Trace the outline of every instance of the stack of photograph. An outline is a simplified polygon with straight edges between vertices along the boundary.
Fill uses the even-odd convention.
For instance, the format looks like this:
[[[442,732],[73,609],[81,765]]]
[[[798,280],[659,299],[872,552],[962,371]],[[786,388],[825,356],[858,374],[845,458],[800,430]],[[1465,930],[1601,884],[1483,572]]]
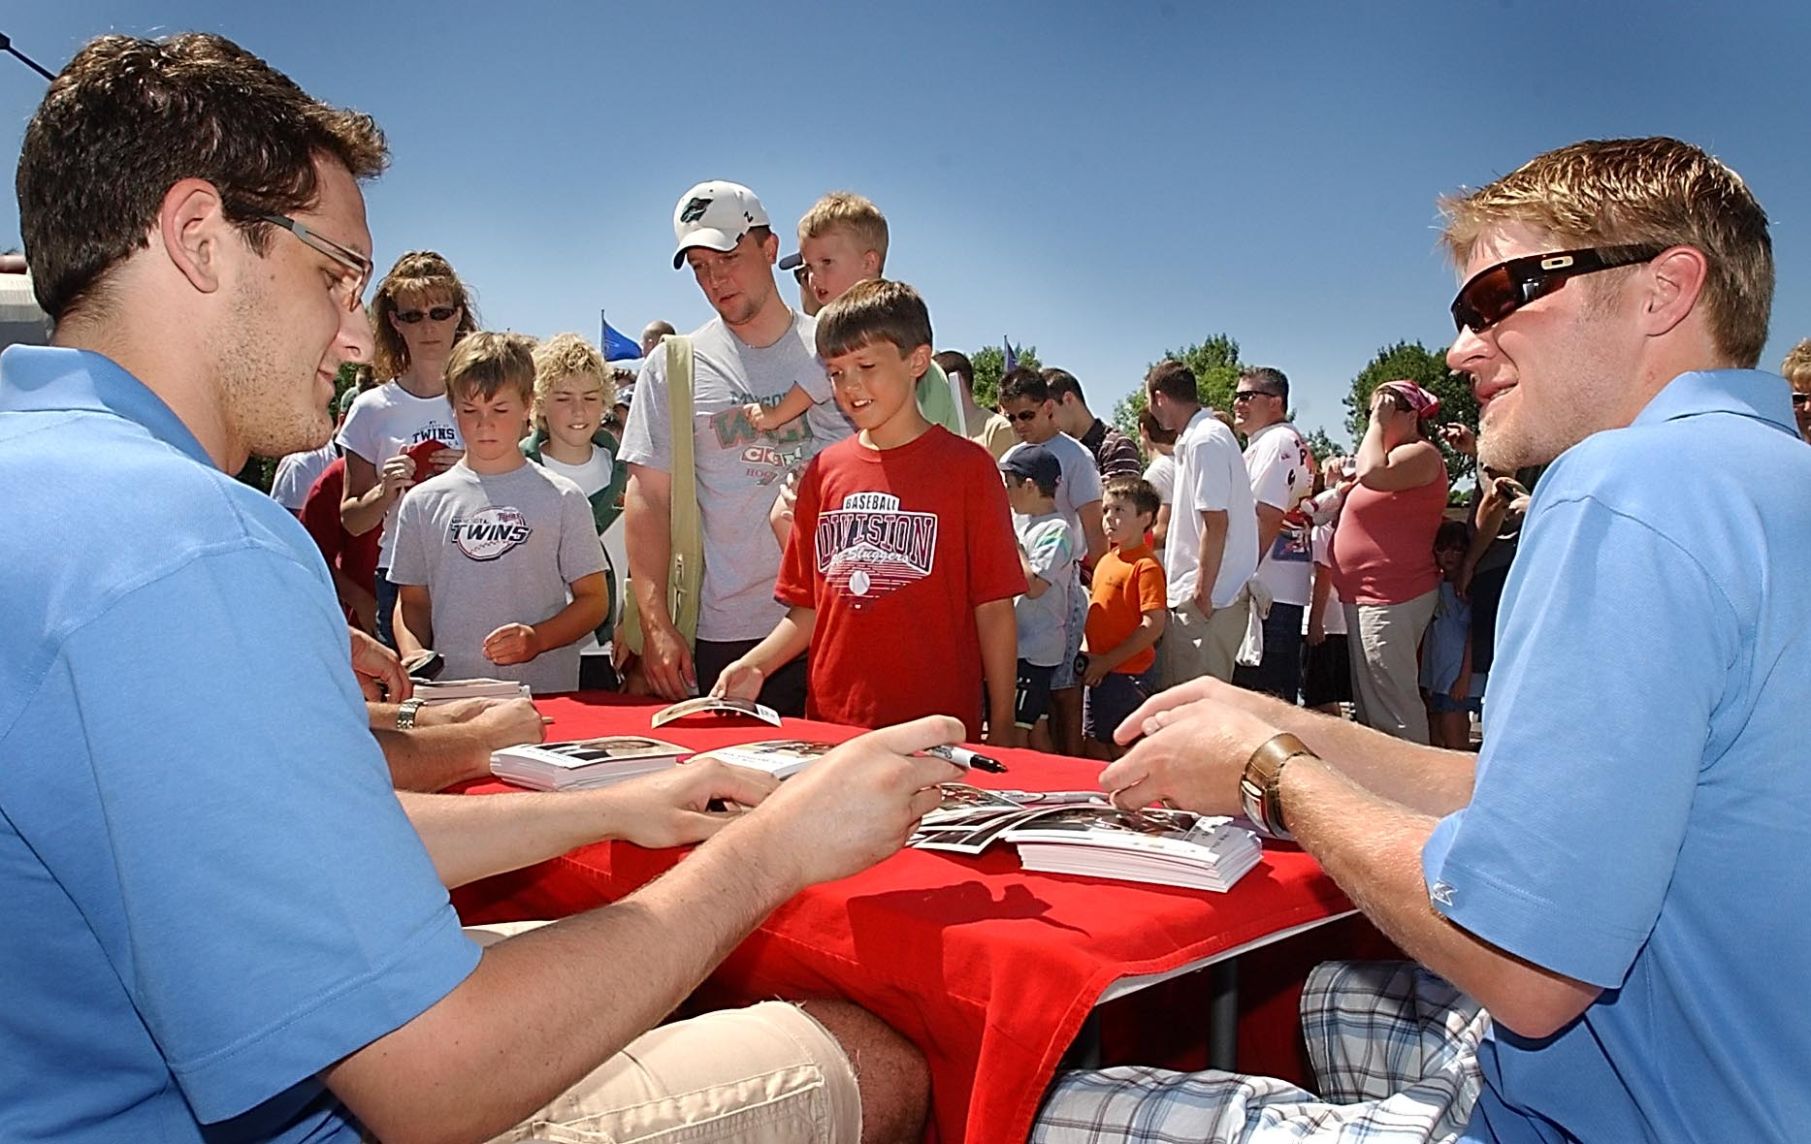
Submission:
[[[491,754],[491,774],[516,785],[546,791],[589,789],[606,786],[674,766],[680,757],[691,753],[689,748],[643,736],[609,736],[591,739],[538,745],[512,746]]]
[[[989,791],[960,784],[945,784],[943,805],[926,816],[909,843],[915,848],[960,854],[978,854],[997,842],[1015,845],[1025,870],[1134,881],[1224,892],[1260,861],[1261,847],[1255,834],[1229,818],[1168,809],[1121,810],[1098,792]]]

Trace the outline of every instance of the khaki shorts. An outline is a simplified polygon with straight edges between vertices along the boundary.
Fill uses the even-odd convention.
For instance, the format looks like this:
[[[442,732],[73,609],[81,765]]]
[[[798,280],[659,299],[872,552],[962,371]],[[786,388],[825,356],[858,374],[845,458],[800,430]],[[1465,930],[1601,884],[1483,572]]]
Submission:
[[[658,1027],[640,1037],[552,1102],[494,1141],[548,1140],[579,1144],[691,1144],[721,1141],[779,1144],[859,1141],[861,1124],[860,1101],[853,1067],[835,1039],[815,1020],[790,1003],[766,1002],[743,1009],[721,1011]],[[539,922],[468,928],[468,935],[485,946]]]

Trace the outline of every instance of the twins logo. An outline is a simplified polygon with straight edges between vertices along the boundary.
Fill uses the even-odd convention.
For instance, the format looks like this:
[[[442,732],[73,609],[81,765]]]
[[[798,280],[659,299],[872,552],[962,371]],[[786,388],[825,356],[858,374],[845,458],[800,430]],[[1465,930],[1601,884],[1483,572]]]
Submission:
[[[929,575],[933,566],[938,524],[934,513],[901,511],[897,496],[876,491],[846,495],[841,508],[820,513],[815,534],[816,568],[833,585],[855,598],[851,604],[859,610],[869,601]]]
[[[478,561],[493,561],[528,539],[532,531],[521,511],[512,507],[491,507],[470,516],[455,518],[449,526],[448,538],[466,557]]]

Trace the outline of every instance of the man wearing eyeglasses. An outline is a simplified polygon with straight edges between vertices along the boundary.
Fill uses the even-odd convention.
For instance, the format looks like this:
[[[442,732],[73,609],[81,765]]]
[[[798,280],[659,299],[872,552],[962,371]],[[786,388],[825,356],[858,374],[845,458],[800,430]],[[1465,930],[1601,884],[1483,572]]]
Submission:
[[[865,736],[786,785],[707,762],[605,791],[485,799],[398,793],[371,732],[327,570],[302,527],[278,505],[231,477],[252,453],[275,456],[325,442],[334,373],[373,351],[361,297],[371,244],[359,182],[383,169],[386,143],[370,117],[320,104],[257,58],[218,36],[193,34],[157,41],[107,35],[78,51],[26,128],[17,176],[21,226],[39,298],[57,321],[52,347],[13,347],[0,356],[0,490],[20,556],[0,563],[0,766],[0,977],[9,986],[0,1034],[0,1136],[53,1141],[333,1141],[531,1137],[746,1139],[751,1122],[784,1140],[916,1139],[928,1080],[919,1054],[877,1020],[847,1005],[760,1005],[654,1028],[771,909],[806,885],[848,874],[893,851],[959,768],[915,753],[962,737],[961,723],[937,716]],[[513,935],[463,933],[446,890],[603,837],[656,846],[701,843],[676,869],[624,903]],[[730,820],[705,809],[716,797],[759,806]]]
[[[1130,806],[1164,798],[1196,811],[1247,811],[1309,850],[1380,927],[1423,966],[1481,1001],[1496,1025],[1477,1051],[1483,1088],[1467,1118],[1461,1084],[1435,1106],[1411,1099],[1419,1130],[1368,1120],[1364,1139],[1426,1139],[1463,1118],[1469,1142],[1797,1140],[1811,1121],[1811,1026],[1803,1012],[1811,929],[1811,767],[1805,766],[1804,712],[1811,709],[1810,455],[1795,431],[1785,381],[1754,369],[1766,339],[1774,276],[1767,216],[1735,173],[1697,148],[1669,139],[1590,141],[1545,154],[1480,190],[1446,201],[1446,241],[1465,283],[1452,307],[1459,329],[1447,362],[1472,376],[1482,408],[1479,460],[1499,472],[1545,462],[1504,597],[1481,756],[1412,745],[1208,681],[1156,698],[1132,718],[1151,733],[1101,777]],[[1121,1084],[1095,1077],[1061,1083],[1045,1117],[1143,1127],[1163,1139],[1202,1138],[1203,1110],[1235,1098],[1224,1078],[1171,1076]],[[1418,1027],[1408,1021],[1378,1038],[1396,1047]]]

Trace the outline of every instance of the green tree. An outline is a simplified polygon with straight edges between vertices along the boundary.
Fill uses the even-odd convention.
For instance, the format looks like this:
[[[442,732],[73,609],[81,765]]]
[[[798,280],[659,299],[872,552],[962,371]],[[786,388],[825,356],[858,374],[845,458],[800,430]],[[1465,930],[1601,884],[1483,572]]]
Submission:
[[[1305,434],[1304,439],[1317,462],[1325,461],[1328,457],[1348,453],[1349,448],[1334,441],[1323,427],[1317,427]]]
[[[1227,334],[1213,334],[1201,342],[1166,351],[1158,360],[1179,360],[1188,365],[1196,377],[1198,394],[1202,404],[1218,410],[1229,410],[1238,378],[1245,366],[1240,360],[1238,343]],[[1142,381],[1133,393],[1116,404],[1111,419],[1114,425],[1134,440],[1138,440],[1138,419],[1148,404]]]
[[[1005,371],[1003,350],[1001,346],[989,345],[973,351],[968,355],[974,368],[973,391],[976,403],[984,408],[997,408],[999,385]],[[1035,346],[1016,347],[1017,364],[1034,369],[1042,369],[1042,364]]]
[[[1347,427],[1355,441],[1361,440],[1368,425],[1371,394],[1378,385],[1391,380],[1411,380],[1439,398],[1441,405],[1438,424],[1457,422],[1477,430],[1479,411],[1467,375],[1451,371],[1445,363],[1444,350],[1430,351],[1418,342],[1403,342],[1381,348],[1371,362],[1354,378],[1350,393],[1345,400],[1348,411]],[[1450,477],[1454,483],[1474,472],[1475,464],[1472,458],[1455,453],[1444,440],[1435,438],[1446,459]]]

